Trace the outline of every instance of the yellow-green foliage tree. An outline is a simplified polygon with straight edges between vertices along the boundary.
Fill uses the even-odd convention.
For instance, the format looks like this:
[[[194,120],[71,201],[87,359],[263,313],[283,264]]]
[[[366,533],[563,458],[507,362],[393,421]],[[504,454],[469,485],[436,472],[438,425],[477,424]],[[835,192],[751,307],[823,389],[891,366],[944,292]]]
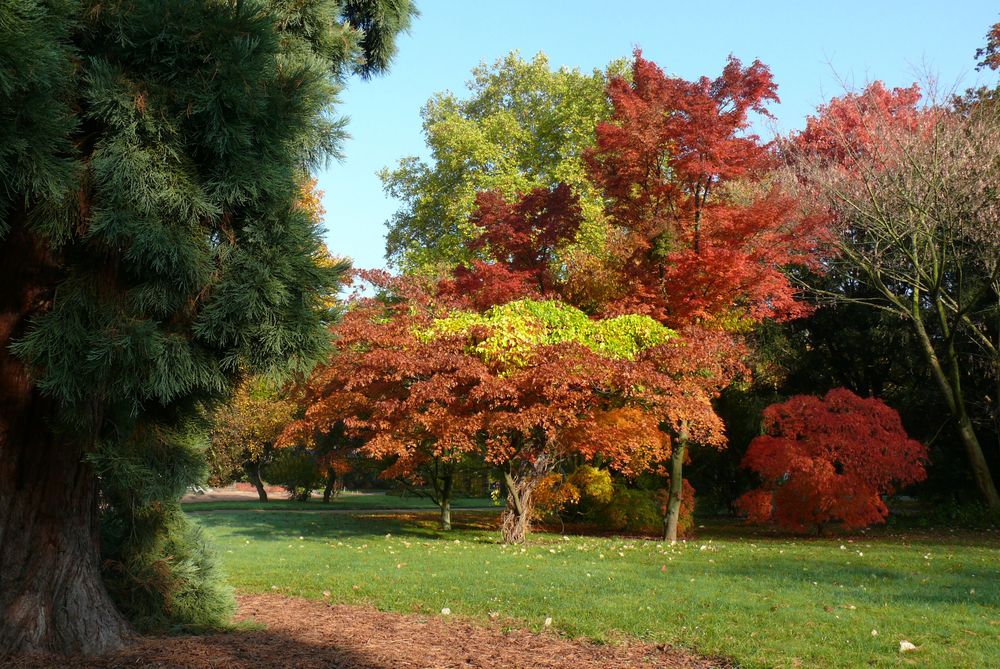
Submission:
[[[568,67],[552,71],[548,58],[541,52],[527,62],[516,51],[492,64],[473,69],[468,98],[462,99],[449,92],[437,94],[428,101],[421,112],[426,143],[431,155],[429,162],[412,156],[403,158],[394,169],[385,169],[380,173],[386,192],[404,203],[389,222],[386,257],[406,271],[446,270],[472,257],[465,243],[476,236],[477,230],[469,220],[480,192],[495,192],[510,200],[538,188],[550,188],[564,182],[580,197],[585,223],[581,230],[581,242],[599,248],[603,239],[603,206],[596,188],[590,183],[581,154],[594,143],[594,125],[610,116],[610,105],[604,93],[608,78],[628,70],[623,60],[611,63],[605,71],[582,72]]]
[[[256,488],[261,502],[267,502],[268,498],[261,476],[261,471],[273,458],[277,438],[294,418],[298,408],[295,402],[262,380],[249,380],[238,389],[230,402],[218,408],[213,415],[208,454],[213,482],[219,484],[231,482],[243,473]]]

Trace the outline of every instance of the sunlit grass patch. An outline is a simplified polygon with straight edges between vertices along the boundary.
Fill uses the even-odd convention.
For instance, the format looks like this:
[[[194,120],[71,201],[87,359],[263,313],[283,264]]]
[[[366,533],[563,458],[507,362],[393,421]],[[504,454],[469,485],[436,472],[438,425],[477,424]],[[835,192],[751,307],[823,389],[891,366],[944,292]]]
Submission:
[[[702,653],[732,657],[745,667],[1000,667],[1000,535],[964,535],[958,541],[945,534],[803,540],[777,536],[746,536],[710,529],[696,540],[673,546],[650,540],[539,534],[529,547],[498,545],[493,513],[455,513],[455,531],[439,532],[432,514],[372,514],[200,514],[195,517],[215,541],[233,585],[244,591],[273,592],[346,603],[370,603],[382,609],[436,615],[445,607],[457,616],[512,618],[539,629],[549,617],[555,630],[610,641],[623,635],[686,646]],[[918,650],[899,653],[902,639],[914,643]]]

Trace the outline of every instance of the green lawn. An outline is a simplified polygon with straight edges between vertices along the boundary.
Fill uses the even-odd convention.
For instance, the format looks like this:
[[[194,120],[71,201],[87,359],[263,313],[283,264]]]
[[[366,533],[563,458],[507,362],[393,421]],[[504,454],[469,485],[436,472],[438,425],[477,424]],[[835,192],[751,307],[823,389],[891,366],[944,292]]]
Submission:
[[[184,509],[190,511],[208,511],[231,510],[249,511],[264,510],[268,511],[285,510],[310,511],[335,510],[424,509],[439,509],[432,501],[425,497],[409,496],[404,497],[381,494],[343,493],[325,504],[319,499],[313,499],[308,502],[298,502],[285,499],[272,499],[266,503],[249,500],[245,501],[189,502],[182,505]],[[458,498],[452,501],[452,509],[491,507],[491,500],[481,498]]]
[[[740,538],[731,531],[704,530],[698,539],[672,548],[657,541],[536,535],[528,548],[499,546],[488,514],[456,514],[458,529],[447,535],[434,530],[434,516],[203,513],[193,517],[215,541],[233,585],[242,591],[273,592],[346,603],[369,602],[381,609],[435,614],[447,606],[453,614],[483,619],[492,611],[539,629],[547,616],[561,632],[610,641],[624,634],[734,658],[744,667],[1000,667],[1000,537],[997,533],[884,536],[858,539],[800,540],[761,535]],[[901,655],[898,649],[903,638],[917,645],[919,650]]]

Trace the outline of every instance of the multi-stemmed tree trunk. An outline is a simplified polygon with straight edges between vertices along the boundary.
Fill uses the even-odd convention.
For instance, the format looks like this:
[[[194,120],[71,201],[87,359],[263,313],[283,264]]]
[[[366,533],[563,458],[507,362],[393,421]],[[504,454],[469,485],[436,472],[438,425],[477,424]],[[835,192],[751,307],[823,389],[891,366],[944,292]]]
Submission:
[[[507,494],[507,504],[501,516],[501,536],[504,543],[509,544],[521,544],[525,542],[530,531],[532,507],[532,498],[533,486],[530,479],[515,476],[505,471],[504,478]]]
[[[557,460],[547,453],[541,451],[532,462],[524,461],[508,464],[503,473],[507,496],[507,504],[501,516],[501,534],[503,542],[507,544],[524,544],[530,531],[534,510],[533,493],[540,480],[557,466]]]

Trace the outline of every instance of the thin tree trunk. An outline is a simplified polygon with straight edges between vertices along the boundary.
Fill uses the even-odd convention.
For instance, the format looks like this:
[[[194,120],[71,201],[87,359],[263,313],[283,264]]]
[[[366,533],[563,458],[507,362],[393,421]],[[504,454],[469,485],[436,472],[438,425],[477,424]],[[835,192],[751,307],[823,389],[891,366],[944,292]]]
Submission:
[[[450,500],[442,500],[440,507],[440,523],[442,531],[449,531],[452,529],[451,518],[451,511]]]
[[[955,354],[953,344],[949,346],[949,362],[951,374],[946,373],[921,319],[916,312],[912,318],[917,337],[936,381],[952,416],[956,420],[960,438],[966,453],[976,484],[981,496],[992,511],[1000,513],[1000,496],[995,485],[987,462],[971,421],[966,411],[965,400],[959,380],[957,355]]]
[[[672,544],[677,542],[677,531],[683,492],[683,466],[687,448],[688,432],[686,423],[684,424],[671,455],[671,468],[670,491],[664,539]]]
[[[330,468],[327,472],[326,484],[324,489],[323,498],[323,503],[326,504],[330,503],[337,481],[337,474],[334,469]]]
[[[259,497],[259,501],[264,503],[268,502],[268,496],[260,475],[260,463],[256,461],[245,463],[244,468],[248,478],[255,487]]]
[[[6,240],[0,241],[0,657],[29,650],[92,655],[107,653],[123,646],[132,631],[113,603],[103,583],[100,572],[96,479],[90,468],[82,462],[83,448],[76,435],[59,436],[52,428],[55,406],[36,392],[22,363],[10,353],[9,343],[23,335],[26,319],[47,307],[49,297],[43,275],[45,252],[15,223]]]
[[[441,487],[438,500],[438,504],[440,508],[440,523],[442,531],[449,531],[452,529],[451,520],[451,503],[454,479],[454,473],[450,472],[442,476],[443,481]]]

